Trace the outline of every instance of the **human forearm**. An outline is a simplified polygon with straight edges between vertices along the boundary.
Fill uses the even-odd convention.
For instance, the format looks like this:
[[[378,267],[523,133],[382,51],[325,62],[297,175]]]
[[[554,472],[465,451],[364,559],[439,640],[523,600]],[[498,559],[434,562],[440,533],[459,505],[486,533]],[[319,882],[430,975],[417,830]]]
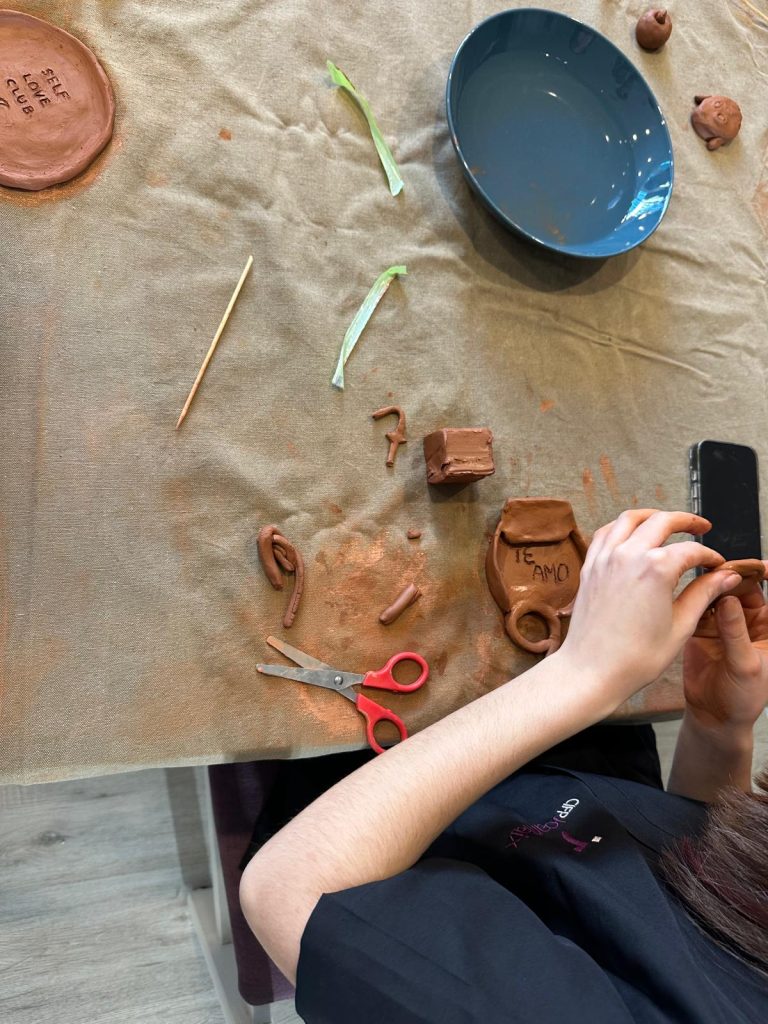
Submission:
[[[391,876],[411,866],[440,832],[485,792],[536,755],[606,716],[613,708],[598,680],[579,677],[558,653],[521,676],[431,726],[345,778],[294,819],[261,849],[244,872],[240,899],[250,925],[276,963],[289,977],[294,978],[301,934],[320,895]]]
[[[688,710],[684,716],[676,745],[672,768],[667,788],[672,793],[711,803],[724,787],[734,786],[746,792],[752,791],[753,726],[702,725]]]

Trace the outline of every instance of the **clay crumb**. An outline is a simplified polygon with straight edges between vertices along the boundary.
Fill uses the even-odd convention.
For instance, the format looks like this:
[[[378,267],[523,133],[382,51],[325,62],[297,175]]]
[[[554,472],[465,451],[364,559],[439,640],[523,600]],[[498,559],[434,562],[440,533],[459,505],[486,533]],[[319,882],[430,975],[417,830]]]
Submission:
[[[219,132],[219,139],[226,141],[232,141],[232,132],[228,129],[222,127]]]
[[[422,530],[414,528],[409,528],[406,535],[409,540],[416,540],[422,538]]]

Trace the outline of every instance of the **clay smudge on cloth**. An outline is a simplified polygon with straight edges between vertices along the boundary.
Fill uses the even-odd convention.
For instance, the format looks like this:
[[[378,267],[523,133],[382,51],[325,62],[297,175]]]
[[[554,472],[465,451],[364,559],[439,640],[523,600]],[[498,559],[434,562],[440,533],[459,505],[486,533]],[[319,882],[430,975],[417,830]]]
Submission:
[[[592,515],[596,514],[597,508],[595,489],[594,477],[592,472],[589,468],[585,467],[582,474],[582,484],[589,511]]]
[[[621,495],[618,486],[614,469],[611,461],[608,455],[602,454],[599,460],[600,470],[609,493],[612,498],[617,502],[621,502]]]

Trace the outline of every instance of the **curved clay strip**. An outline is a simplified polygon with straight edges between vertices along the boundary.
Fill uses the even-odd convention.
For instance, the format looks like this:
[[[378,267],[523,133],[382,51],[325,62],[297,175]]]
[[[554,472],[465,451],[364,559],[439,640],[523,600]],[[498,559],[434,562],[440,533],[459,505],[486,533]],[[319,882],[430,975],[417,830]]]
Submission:
[[[275,533],[272,539],[273,553],[276,560],[279,564],[286,572],[290,573],[295,571],[295,564],[291,561],[289,552],[293,551],[292,545],[282,535]]]
[[[291,627],[296,615],[303,591],[304,581],[304,564],[302,556],[292,545],[288,544],[288,549],[289,555],[294,565],[294,585],[291,597],[283,618],[283,626],[287,629]]]
[[[273,525],[266,525],[259,531],[257,542],[259,556],[266,575],[269,581],[276,590],[283,590],[283,582],[280,569],[275,559],[272,540],[273,536],[278,533],[278,528]]]
[[[528,599],[524,599],[514,604],[509,612],[505,616],[504,622],[506,631],[511,640],[522,649],[532,653],[549,655],[557,650],[561,642],[562,627],[558,613],[543,601]],[[538,641],[529,640],[520,630],[518,624],[520,619],[528,615],[535,616],[544,622],[548,631],[547,637]]]
[[[405,609],[415,602],[421,595],[421,590],[412,583],[402,591],[392,604],[381,613],[378,620],[384,625],[388,625],[395,621]]]
[[[292,594],[283,618],[283,626],[287,629],[291,627],[296,615],[303,591],[305,572],[303,558],[296,548],[283,536],[279,533],[276,526],[266,526],[259,532],[257,544],[260,558],[268,579],[275,589],[283,590],[283,582],[280,566],[287,572],[294,572],[294,584]]]

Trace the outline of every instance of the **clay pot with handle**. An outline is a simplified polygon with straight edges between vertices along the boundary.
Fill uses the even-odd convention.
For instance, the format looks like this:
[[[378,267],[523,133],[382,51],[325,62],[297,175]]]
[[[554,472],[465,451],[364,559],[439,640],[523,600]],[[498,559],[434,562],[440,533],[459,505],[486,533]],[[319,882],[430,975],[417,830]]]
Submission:
[[[511,498],[505,504],[486,556],[486,575],[490,591],[504,615],[505,630],[514,643],[528,652],[550,654],[560,646],[563,633],[563,619],[568,617],[579,586],[580,571],[586,554],[587,543],[577,527],[572,507],[568,501],[550,498]],[[528,615],[542,621],[548,634],[542,639],[532,639],[521,632],[520,623]]]

